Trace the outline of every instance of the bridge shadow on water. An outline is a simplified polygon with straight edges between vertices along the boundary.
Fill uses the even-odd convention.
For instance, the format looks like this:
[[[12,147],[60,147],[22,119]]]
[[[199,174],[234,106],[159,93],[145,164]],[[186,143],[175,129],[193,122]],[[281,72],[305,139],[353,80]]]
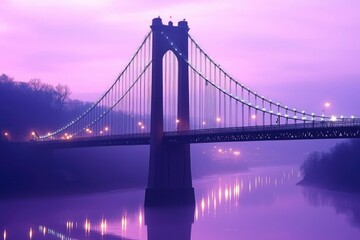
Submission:
[[[164,240],[168,239],[179,240],[191,240],[191,231],[192,225],[194,221],[194,216],[195,206],[193,205],[191,206],[177,206],[167,207],[145,208],[145,223],[147,226],[147,235],[149,240]]]

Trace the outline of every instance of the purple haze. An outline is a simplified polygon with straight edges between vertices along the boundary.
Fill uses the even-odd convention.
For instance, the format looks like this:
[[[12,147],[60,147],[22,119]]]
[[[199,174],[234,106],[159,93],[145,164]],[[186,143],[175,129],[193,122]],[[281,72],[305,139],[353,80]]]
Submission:
[[[330,114],[359,115],[354,104],[360,102],[359,90],[360,67],[358,59],[360,55],[360,16],[358,12],[360,2],[355,0],[343,1],[338,0],[300,1],[279,0],[209,1],[200,0],[194,1],[113,1],[109,0],[101,1],[91,0],[59,1],[36,0],[32,1],[6,0],[0,2],[0,71],[8,74],[21,81],[27,81],[31,78],[39,78],[46,82],[53,84],[61,83],[69,86],[73,93],[72,97],[84,100],[94,100],[105,91],[125,65],[149,29],[151,19],[160,15],[166,23],[169,19],[175,22],[187,18],[191,29],[190,33],[210,55],[226,70],[240,81],[262,94],[292,107],[321,113],[325,101],[331,101],[331,108],[326,110]]]

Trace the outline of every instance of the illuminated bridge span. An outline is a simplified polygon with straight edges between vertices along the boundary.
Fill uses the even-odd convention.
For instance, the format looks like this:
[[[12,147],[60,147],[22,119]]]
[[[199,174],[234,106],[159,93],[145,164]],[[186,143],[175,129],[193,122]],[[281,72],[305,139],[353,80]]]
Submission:
[[[150,203],[151,196],[158,194],[163,190],[183,189],[185,194],[192,191],[190,164],[190,143],[241,141],[343,138],[360,138],[360,119],[350,116],[329,116],[304,111],[303,109],[293,108],[270,99],[244,85],[221,68],[200,46],[188,33],[189,27],[186,21],[180,21],[176,27],[171,21],[167,26],[163,24],[161,18],[155,18],[152,23],[151,30],[146,36],[127,65],[107,91],[88,109],[81,115],[64,126],[51,133],[38,137],[39,145],[45,145],[53,148],[143,144],[150,144],[150,160],[149,177],[146,201]]]

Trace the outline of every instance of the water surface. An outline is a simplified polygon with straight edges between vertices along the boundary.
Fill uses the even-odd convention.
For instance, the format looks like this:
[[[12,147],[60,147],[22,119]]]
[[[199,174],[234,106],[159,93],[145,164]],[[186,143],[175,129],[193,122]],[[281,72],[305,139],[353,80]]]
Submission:
[[[0,239],[170,239],[285,239],[344,239],[351,240],[360,239],[360,195],[355,195],[303,187],[294,184],[299,181],[298,167],[294,166],[255,168],[249,171],[236,174],[220,174],[199,179],[194,181],[196,204],[194,208],[177,208],[159,210],[149,209],[144,210],[144,189],[123,190],[103,193],[74,196],[50,197],[4,200],[0,200]]]

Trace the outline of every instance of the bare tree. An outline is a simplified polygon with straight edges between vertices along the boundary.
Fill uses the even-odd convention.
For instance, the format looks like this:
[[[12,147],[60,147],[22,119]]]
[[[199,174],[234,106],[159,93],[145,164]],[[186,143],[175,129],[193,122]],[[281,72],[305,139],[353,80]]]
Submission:
[[[71,93],[69,87],[65,85],[58,84],[55,88],[55,90],[57,98],[56,97],[56,102],[60,109],[62,109],[66,101],[68,100]]]
[[[36,92],[38,92],[42,90],[44,86],[44,85],[41,81],[40,79],[36,78],[32,79],[29,82],[29,86]]]

